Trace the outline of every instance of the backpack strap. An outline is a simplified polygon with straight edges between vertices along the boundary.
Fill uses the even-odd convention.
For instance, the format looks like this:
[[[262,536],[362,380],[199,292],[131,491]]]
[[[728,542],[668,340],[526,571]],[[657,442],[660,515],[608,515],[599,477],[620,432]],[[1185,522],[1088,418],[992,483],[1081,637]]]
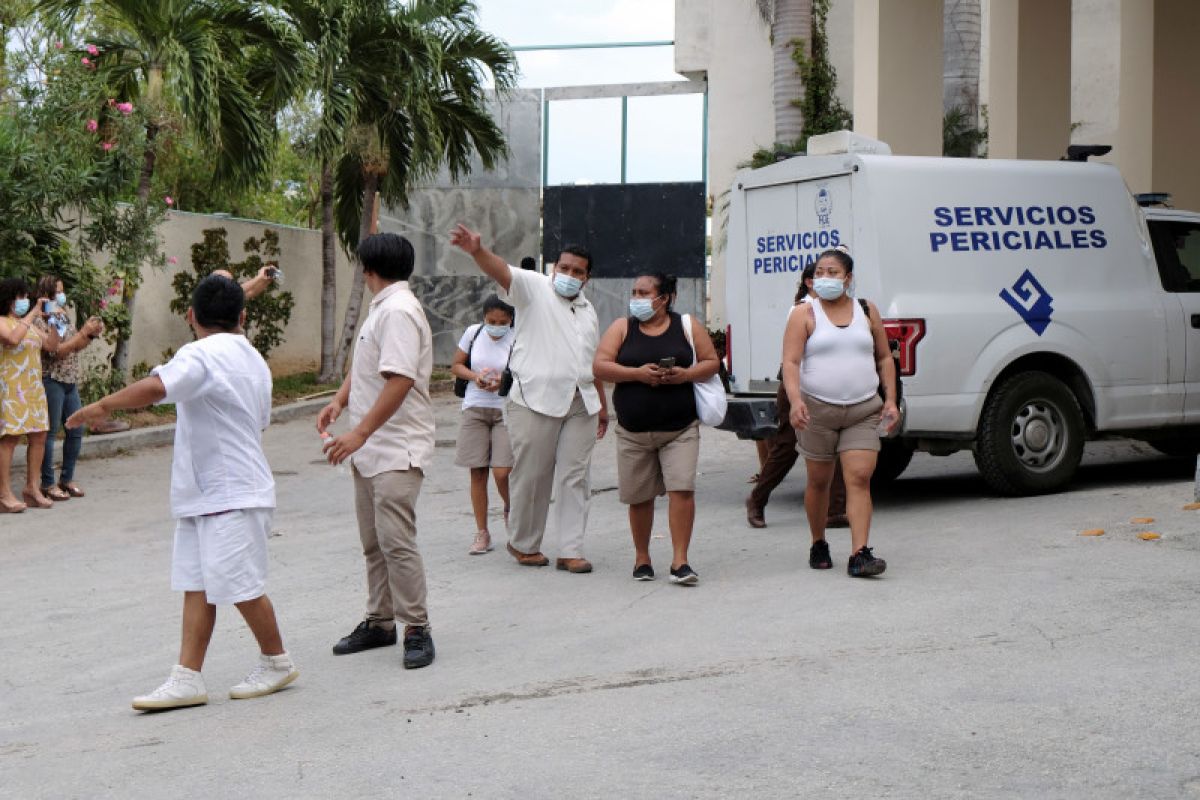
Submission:
[[[467,357],[464,364],[469,371],[472,368],[471,363],[471,356],[475,342],[479,337],[484,328],[484,324],[480,323],[475,334],[472,338],[468,347],[467,353]]]

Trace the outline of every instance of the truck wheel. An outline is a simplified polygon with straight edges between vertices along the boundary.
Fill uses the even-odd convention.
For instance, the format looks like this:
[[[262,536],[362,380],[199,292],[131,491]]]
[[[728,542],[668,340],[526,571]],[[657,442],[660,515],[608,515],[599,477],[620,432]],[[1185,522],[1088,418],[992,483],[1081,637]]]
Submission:
[[[977,466],[984,479],[994,491],[1006,495],[1024,495],[1055,492],[1064,488],[1071,479],[1081,459],[1085,437],[1085,423],[1077,398],[1063,383],[1047,373],[1032,371],[1017,374],[1007,379],[987,400],[980,421],[974,454]]]
[[[899,477],[904,471],[912,460],[915,450],[901,439],[882,439],[876,467],[871,479],[872,487],[882,487]]]

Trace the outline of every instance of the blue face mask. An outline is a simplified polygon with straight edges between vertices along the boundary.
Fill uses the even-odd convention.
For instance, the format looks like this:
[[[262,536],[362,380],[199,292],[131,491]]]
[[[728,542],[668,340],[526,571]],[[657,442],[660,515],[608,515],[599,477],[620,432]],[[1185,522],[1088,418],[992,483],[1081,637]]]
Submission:
[[[814,290],[821,299],[831,301],[840,298],[845,292],[845,284],[843,279],[824,277],[819,277],[814,280],[813,286]]]
[[[507,335],[511,329],[511,326],[507,325],[497,325],[485,324],[485,332],[491,337],[495,339],[500,339]]]
[[[67,302],[67,298],[65,294],[61,292],[55,295],[54,300],[57,306],[61,308],[66,306]]]
[[[13,306],[13,310],[16,316],[21,317],[25,316],[29,312],[30,306],[30,302],[28,298],[16,299]]]
[[[629,303],[629,310],[631,315],[640,321],[645,322],[654,317],[653,299],[643,298],[632,298]]]
[[[562,297],[569,299],[576,297],[582,288],[583,282],[576,278],[560,273],[555,273],[553,284],[556,293]]]

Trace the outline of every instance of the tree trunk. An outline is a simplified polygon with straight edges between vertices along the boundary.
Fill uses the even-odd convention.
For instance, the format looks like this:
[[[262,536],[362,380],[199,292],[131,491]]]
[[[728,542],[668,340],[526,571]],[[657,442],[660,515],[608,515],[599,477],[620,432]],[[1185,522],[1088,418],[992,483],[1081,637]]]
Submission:
[[[791,145],[801,140],[804,125],[803,112],[796,102],[803,98],[804,86],[792,53],[799,42],[806,57],[811,57],[813,0],[776,0],[771,28],[773,56],[773,82],[776,143]]]
[[[962,110],[973,125],[978,122],[981,39],[981,0],[945,0],[943,47],[944,59],[943,112],[948,113],[956,109]]]
[[[360,314],[364,288],[364,276],[361,262],[356,258],[355,270],[342,329],[338,344],[338,351],[335,359],[334,372],[338,375],[344,375],[357,328]],[[379,174],[369,170],[364,173],[363,198],[358,241],[361,243],[371,232],[374,216],[377,190],[379,183]]]
[[[322,164],[320,185],[322,264],[321,327],[321,353],[319,381],[325,383],[336,381],[341,377],[341,373],[335,370],[336,342],[335,338],[336,316],[336,242],[334,219],[332,167],[327,161]]]
[[[156,124],[148,124],[146,130],[146,140],[137,193],[138,202],[143,208],[147,203],[151,189],[157,156],[155,142],[159,129]],[[117,340],[110,363],[113,371],[123,378],[128,374],[129,346],[129,337],[123,337]],[[131,335],[135,308],[137,282],[125,279],[122,288],[122,299],[129,317]]]

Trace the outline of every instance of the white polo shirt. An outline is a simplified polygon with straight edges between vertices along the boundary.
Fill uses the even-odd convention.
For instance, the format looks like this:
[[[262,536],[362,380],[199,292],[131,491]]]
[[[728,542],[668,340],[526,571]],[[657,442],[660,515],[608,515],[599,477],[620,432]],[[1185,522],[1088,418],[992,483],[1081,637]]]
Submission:
[[[435,445],[435,420],[429,390],[432,368],[432,334],[420,302],[411,291],[407,281],[399,281],[386,286],[371,300],[367,317],[361,327],[352,360],[350,393],[348,409],[351,425],[356,426],[376,402],[387,380],[384,374],[399,375],[412,379],[414,383],[397,412],[368,438],[364,445],[350,457],[354,467],[364,477],[373,477],[385,471],[401,471],[413,468],[426,469],[432,462]]]
[[[597,414],[602,406],[594,384],[592,365],[599,338],[598,318],[592,305],[581,293],[572,300],[563,299],[553,289],[553,276],[510,267],[511,281],[509,291],[500,291],[499,296],[517,309],[511,368],[515,379],[508,399],[534,411],[551,417],[566,417],[577,390],[581,395],[589,414]]]
[[[262,431],[270,424],[272,379],[265,361],[242,334],[218,333],[184,345],[171,360],[151,371],[161,379],[167,392],[161,403],[175,403],[177,417],[171,478],[171,505],[173,517],[182,518],[241,509],[275,507],[274,481],[261,444]]]

